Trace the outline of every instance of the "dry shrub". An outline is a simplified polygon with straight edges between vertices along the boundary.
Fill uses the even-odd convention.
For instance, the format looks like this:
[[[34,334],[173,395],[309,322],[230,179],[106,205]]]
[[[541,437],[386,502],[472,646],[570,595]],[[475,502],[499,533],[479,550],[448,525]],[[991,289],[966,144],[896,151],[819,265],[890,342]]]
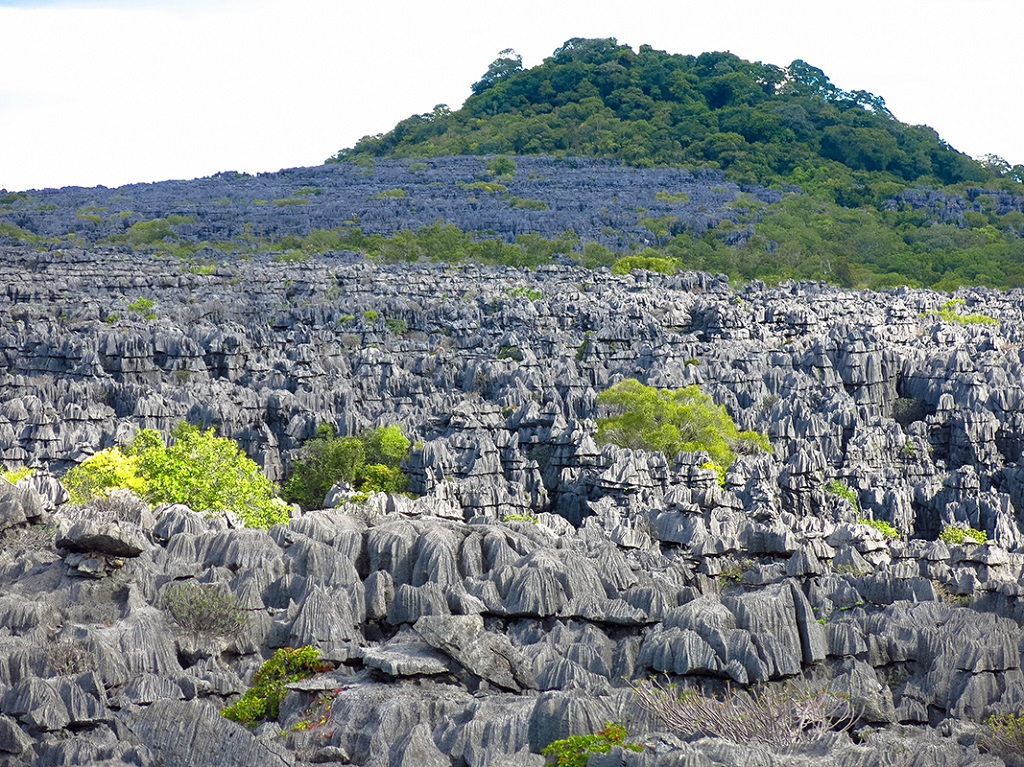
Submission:
[[[723,738],[736,743],[760,743],[774,749],[784,749],[797,744],[812,742],[834,730],[849,728],[855,719],[854,711],[847,697],[822,687],[803,682],[788,682],[783,684],[761,685],[747,691],[731,690],[721,699],[691,689],[680,692],[675,686],[662,687],[651,683],[643,683],[633,688],[641,708],[661,721],[671,730],[685,736],[697,735]]]
[[[230,592],[215,585],[194,583],[170,586],[164,591],[160,606],[167,611],[178,625],[189,631],[207,633],[220,636],[230,636],[239,632],[246,626],[248,619],[247,611],[236,596]]]

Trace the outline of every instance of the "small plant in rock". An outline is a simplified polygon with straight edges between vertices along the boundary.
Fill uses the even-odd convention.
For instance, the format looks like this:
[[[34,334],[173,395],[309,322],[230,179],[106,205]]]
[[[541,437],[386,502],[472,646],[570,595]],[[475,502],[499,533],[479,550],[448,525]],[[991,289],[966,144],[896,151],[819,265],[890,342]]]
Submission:
[[[140,297],[128,304],[128,310],[142,315],[145,319],[150,320],[155,319],[156,315],[153,311],[155,304],[154,300],[142,297]]]
[[[216,585],[193,583],[172,585],[165,589],[161,601],[161,606],[180,627],[195,633],[205,633],[218,636],[231,636],[242,630],[248,624],[248,614],[237,597],[230,592]]]
[[[663,722],[669,729],[685,737],[694,736],[720,737],[739,744],[760,743],[774,749],[784,749],[800,743],[813,742],[833,730],[850,727],[856,717],[848,698],[823,687],[804,682],[789,682],[784,684],[762,685],[748,691],[730,691],[721,699],[691,689],[680,691],[674,686],[662,687],[649,683],[643,683],[633,688],[640,707]]]
[[[844,499],[850,503],[856,513],[860,511],[857,494],[845,481],[838,479],[832,479],[827,482],[824,487],[825,491],[831,494]]]
[[[985,727],[981,737],[982,743],[985,748],[1002,756],[1020,759],[1024,758],[1024,713],[1008,713],[999,715],[992,715],[985,722]]]
[[[742,580],[744,569],[740,563],[736,562],[732,562],[722,566],[719,572],[719,577],[723,580],[738,583]]]
[[[399,318],[394,318],[390,317],[385,319],[385,326],[390,333],[400,336],[408,332],[408,324],[406,320]]]
[[[984,544],[988,538],[987,533],[984,531],[964,526],[964,527],[952,525],[943,527],[938,538],[948,544]]]
[[[512,514],[507,514],[502,517],[502,522],[506,523],[511,522],[522,522],[534,524],[538,524],[539,518],[535,515],[530,514],[510,513]]]
[[[77,642],[68,639],[48,643],[45,648],[53,670],[59,676],[72,676],[92,670],[96,668],[96,659],[95,654]]]
[[[548,764],[558,767],[585,767],[591,754],[608,753],[615,745],[636,752],[642,752],[642,746],[623,742],[629,736],[626,728],[620,724],[608,722],[602,730],[590,735],[576,735],[552,742],[542,750],[542,754],[549,758]]]
[[[221,713],[224,717],[250,727],[255,726],[258,722],[277,718],[281,704],[287,692],[286,685],[330,670],[331,666],[321,661],[318,649],[309,645],[299,648],[282,648],[266,661],[254,677],[252,687],[235,703],[222,709]]]
[[[865,525],[879,531],[885,538],[894,540],[902,537],[900,531],[889,522],[882,520],[878,520],[861,517],[857,519],[857,523]]]

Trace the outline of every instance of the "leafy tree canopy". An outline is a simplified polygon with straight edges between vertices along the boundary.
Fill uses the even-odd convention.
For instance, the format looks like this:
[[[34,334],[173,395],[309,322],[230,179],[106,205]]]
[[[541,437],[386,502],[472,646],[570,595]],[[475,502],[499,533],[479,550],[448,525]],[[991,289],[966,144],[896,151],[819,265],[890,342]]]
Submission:
[[[183,421],[172,430],[173,443],[167,447],[158,431],[142,429],[126,449],[113,448],[99,452],[68,472],[63,480],[74,503],[85,503],[116,488],[128,488],[152,503],[182,503],[198,511],[238,513],[247,526],[266,527],[288,521],[288,506],[275,497],[275,489],[258,464],[248,458],[233,440],[217,436],[212,428],[205,431]]]
[[[645,385],[634,379],[626,379],[598,395],[598,402],[612,410],[612,415],[598,419],[598,440],[600,444],[612,443],[626,448],[659,451],[671,459],[679,452],[707,451],[716,469],[730,466],[738,453],[772,452],[767,436],[751,431],[740,432],[724,407],[715,404],[710,396],[700,391],[696,385],[677,390],[660,389]]]
[[[784,67],[746,60],[727,52],[707,52],[697,56],[671,54],[643,45],[638,52],[614,39],[569,39],[539,66],[523,70],[520,56],[510,49],[500,51],[460,110],[410,116],[387,134],[365,137],[336,160],[363,154],[417,157],[462,154],[565,154],[610,156],[635,165],[675,164],[719,168],[738,181],[775,183],[787,180],[794,168],[811,169],[839,164],[853,171],[877,171],[901,182],[952,183],[981,181],[1014,170],[989,162],[977,162],[951,148],[928,126],[910,126],[896,120],[881,97],[863,90],[845,91],[834,85],[823,71],[799,59]]]

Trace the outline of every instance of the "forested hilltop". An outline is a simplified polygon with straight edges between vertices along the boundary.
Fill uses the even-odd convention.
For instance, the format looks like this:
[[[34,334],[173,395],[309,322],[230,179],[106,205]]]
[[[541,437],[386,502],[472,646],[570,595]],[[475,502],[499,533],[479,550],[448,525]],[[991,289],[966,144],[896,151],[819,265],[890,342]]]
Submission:
[[[570,39],[539,66],[524,71],[519,55],[506,49],[490,66],[459,111],[440,105],[428,114],[412,115],[386,134],[366,137],[327,162],[364,162],[375,157],[427,158],[448,155],[541,155],[608,157],[636,167],[669,166],[722,170],[729,181],[796,192],[773,204],[750,204],[747,219],[713,231],[696,233],[670,215],[652,229],[664,254],[684,267],[728,272],[733,278],[778,277],[824,278],[845,285],[923,284],[946,289],[964,283],[1008,287],[1024,285],[1024,201],[1021,196],[1024,166],[1012,166],[994,154],[975,160],[947,145],[931,127],[904,125],[889,112],[883,98],[862,90],[842,91],[820,70],[798,59],[785,68],[742,59],[730,53],[670,54],[642,45],[638,52],[612,39]]]

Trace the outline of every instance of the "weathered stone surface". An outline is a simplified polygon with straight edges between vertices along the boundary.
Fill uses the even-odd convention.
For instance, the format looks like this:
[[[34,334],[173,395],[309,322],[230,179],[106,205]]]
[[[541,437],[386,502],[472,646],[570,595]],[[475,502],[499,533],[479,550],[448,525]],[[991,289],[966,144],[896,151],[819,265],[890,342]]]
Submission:
[[[443,652],[473,675],[508,690],[518,691],[536,687],[526,660],[518,649],[514,648],[507,639],[499,634],[485,633],[483,620],[478,616],[428,616],[421,617],[413,628],[429,645]]]

